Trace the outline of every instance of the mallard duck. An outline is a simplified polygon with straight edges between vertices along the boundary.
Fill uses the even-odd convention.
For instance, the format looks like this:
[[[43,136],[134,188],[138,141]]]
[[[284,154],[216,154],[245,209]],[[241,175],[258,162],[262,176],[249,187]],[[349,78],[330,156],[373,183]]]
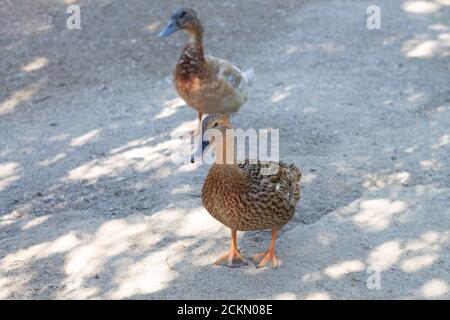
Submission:
[[[284,225],[293,217],[297,204],[300,199],[300,186],[301,172],[294,164],[288,165],[282,162],[251,162],[247,160],[241,163],[236,160],[234,149],[234,136],[226,129],[232,129],[228,116],[220,114],[213,114],[204,118],[202,124],[202,143],[198,144],[196,151],[192,157],[191,162],[206,154],[207,150],[213,144],[215,152],[215,162],[210,168],[201,191],[201,200],[206,210],[217,220],[231,229],[231,249],[217,260],[215,264],[231,267],[236,267],[248,264],[247,259],[242,256],[237,246],[237,231],[250,231],[268,229],[272,229],[272,242],[266,251],[251,258],[257,267],[262,267],[269,263],[273,267],[277,267],[279,263],[274,251],[276,237],[279,230]],[[206,133],[212,128],[219,130],[220,134],[212,136]],[[274,165],[277,170],[271,172],[263,169]]]
[[[247,88],[254,76],[253,69],[244,71],[227,61],[222,59],[204,55],[203,38],[203,29],[202,24],[197,14],[193,9],[185,8],[181,8],[174,11],[168,24],[159,35],[161,37],[167,37],[179,30],[183,30],[188,33],[189,39],[183,50],[173,73],[173,83],[180,97],[191,107],[198,112],[199,128],[200,126],[203,113],[208,114],[217,113],[230,114],[238,111],[243,104],[247,101],[248,93]]]

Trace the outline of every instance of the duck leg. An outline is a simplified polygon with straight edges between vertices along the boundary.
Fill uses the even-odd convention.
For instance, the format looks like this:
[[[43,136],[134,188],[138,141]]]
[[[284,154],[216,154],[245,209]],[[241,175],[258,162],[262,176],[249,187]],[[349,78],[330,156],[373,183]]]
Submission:
[[[202,117],[203,113],[199,112],[198,113],[198,125],[194,130],[190,131],[190,135],[193,136],[197,136],[197,134],[201,131],[202,123]]]
[[[265,265],[269,263],[273,268],[277,268],[279,266],[279,262],[277,257],[275,255],[274,249],[278,231],[277,229],[272,229],[272,240],[270,245],[266,252],[260,253],[254,256],[252,259],[258,269],[259,268],[266,266]]]
[[[231,238],[232,238],[230,250],[225,254],[218,258],[215,262],[216,265],[225,266],[233,268],[248,265],[247,259],[243,256],[241,254],[237,246],[237,230],[232,229],[231,232]]]
[[[198,132],[194,132],[194,135],[198,135],[196,134],[200,133],[202,125],[202,113],[200,112],[198,112],[198,126],[196,131]]]

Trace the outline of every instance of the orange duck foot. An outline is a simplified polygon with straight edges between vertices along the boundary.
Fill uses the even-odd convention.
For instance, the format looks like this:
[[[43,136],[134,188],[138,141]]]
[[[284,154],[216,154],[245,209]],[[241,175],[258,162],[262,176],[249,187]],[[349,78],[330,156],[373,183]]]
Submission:
[[[218,258],[215,262],[216,265],[224,266],[232,268],[234,268],[248,265],[247,259],[243,256],[242,256],[238,250],[230,250],[230,251]]]
[[[255,255],[252,259],[253,262],[256,266],[256,268],[261,268],[269,264],[269,266],[273,268],[277,268],[280,266],[280,262],[278,258],[275,255],[274,251],[272,250],[268,250],[268,251]]]

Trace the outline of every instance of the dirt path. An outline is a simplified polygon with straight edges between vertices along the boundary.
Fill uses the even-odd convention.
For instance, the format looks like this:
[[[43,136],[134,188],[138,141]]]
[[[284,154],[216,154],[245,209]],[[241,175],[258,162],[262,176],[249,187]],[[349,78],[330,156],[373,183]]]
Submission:
[[[165,1],[157,4],[147,1],[82,1],[82,31],[67,31],[64,1],[1,1],[2,28],[0,42],[0,298],[298,298],[450,298],[450,169],[450,4],[447,0],[419,1],[377,1],[381,8],[382,30],[366,29],[366,9],[373,1],[289,1],[201,2],[188,1],[204,18],[207,52],[255,69],[257,77],[249,102],[232,121],[237,128],[281,128],[281,158],[299,165],[304,173],[303,196],[294,220],[284,229],[277,247],[284,266],[277,270],[246,268],[228,270],[211,264],[228,246],[228,230],[210,217],[202,207],[198,195],[208,167],[176,164],[170,158],[177,149],[172,136],[195,125],[195,113],[179,101],[168,79],[185,37],[180,34],[163,41],[155,37],[176,4]],[[239,242],[243,253],[249,256],[266,248],[270,232],[240,234]],[[369,289],[366,284],[375,271],[379,271],[380,288]]]

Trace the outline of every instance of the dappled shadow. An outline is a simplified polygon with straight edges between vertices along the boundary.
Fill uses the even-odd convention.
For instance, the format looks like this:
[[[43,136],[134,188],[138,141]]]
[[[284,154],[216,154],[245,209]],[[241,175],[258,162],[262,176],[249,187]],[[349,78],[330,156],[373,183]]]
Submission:
[[[297,163],[303,171],[303,196],[294,219],[284,228],[276,247],[283,264],[279,270],[241,268],[232,270],[214,266],[211,262],[229,246],[229,231],[205,212],[198,196],[208,167],[174,162],[171,156],[179,150],[175,137],[194,128],[195,113],[183,104],[172,88],[168,76],[180,49],[181,35],[162,42],[153,39],[174,5],[136,0],[124,7],[117,1],[80,1],[86,10],[82,33],[64,31],[64,0],[53,7],[48,19],[31,20],[17,28],[9,16],[0,43],[2,55],[15,52],[18,60],[0,59],[0,68],[6,71],[0,83],[0,298],[109,298],[113,299],[236,298],[315,299],[356,298],[448,298],[449,222],[448,150],[450,141],[448,74],[448,5],[443,1],[386,2],[383,11],[383,31],[362,31],[356,42],[350,35],[364,27],[366,2],[336,1],[332,3],[283,1],[272,11],[273,2],[245,3],[246,11],[233,2],[207,2],[202,12],[215,12],[205,22],[210,52],[246,66],[254,66],[258,77],[248,103],[232,121],[237,128],[280,128],[280,155],[284,161]],[[246,257],[265,249],[270,238],[269,231],[240,233],[239,245]],[[369,266],[381,271],[381,289],[368,290],[367,283]],[[42,10],[37,3],[27,9],[47,16],[50,1]],[[405,24],[415,25],[415,29],[406,29]]]

